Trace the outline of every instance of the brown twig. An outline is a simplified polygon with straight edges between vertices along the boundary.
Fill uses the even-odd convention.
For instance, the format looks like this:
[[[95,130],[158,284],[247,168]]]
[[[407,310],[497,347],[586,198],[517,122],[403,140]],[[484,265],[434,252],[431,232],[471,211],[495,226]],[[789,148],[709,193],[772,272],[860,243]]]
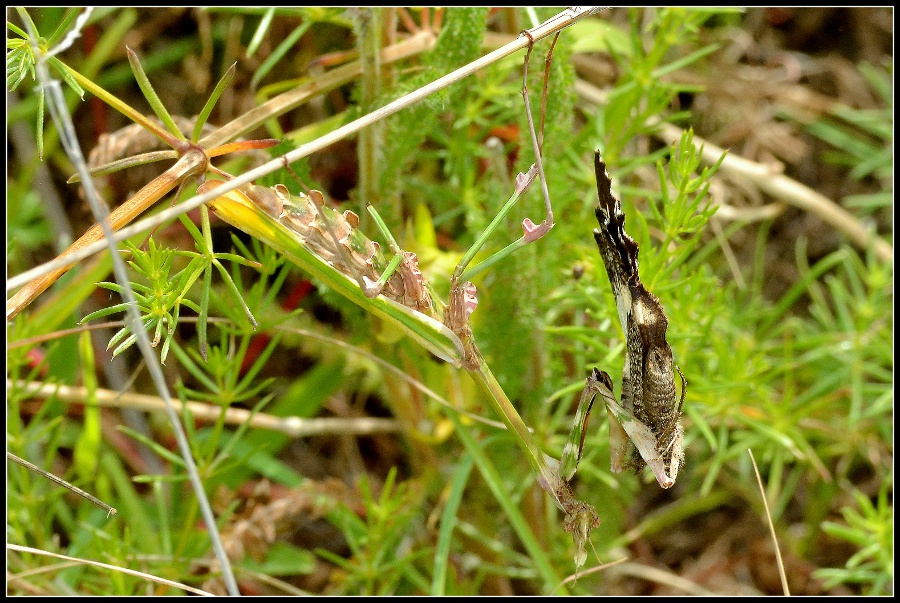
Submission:
[[[815,215],[834,228],[848,236],[858,248],[865,249],[872,245],[878,258],[883,261],[893,262],[893,251],[892,246],[865,227],[855,216],[841,207],[834,201],[806,186],[768,166],[748,160],[733,154],[728,154],[720,166],[721,172],[742,176],[749,179],[762,191],[778,199]],[[702,147],[702,160],[711,166],[721,157],[725,150],[695,136],[694,144]],[[683,131],[675,126],[664,123],[657,135],[662,140],[670,144],[679,141]]]

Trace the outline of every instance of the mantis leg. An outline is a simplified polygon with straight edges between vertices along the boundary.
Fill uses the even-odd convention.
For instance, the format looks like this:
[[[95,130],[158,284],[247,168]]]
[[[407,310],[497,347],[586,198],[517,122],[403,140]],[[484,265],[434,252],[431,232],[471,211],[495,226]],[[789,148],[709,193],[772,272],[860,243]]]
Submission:
[[[591,375],[587,378],[585,387],[582,393],[568,441],[563,448],[559,470],[560,477],[567,482],[571,480],[575,473],[582,454],[592,406],[595,398],[598,394],[606,398],[612,396],[612,381],[608,374],[593,368]]]
[[[453,275],[454,282],[463,283],[521,247],[540,238],[550,230],[554,223],[553,214],[543,169],[541,153],[542,143],[544,112],[547,92],[547,77],[549,73],[549,62],[558,36],[554,40],[547,57],[547,68],[545,72],[545,83],[543,91],[540,140],[535,130],[530,102],[527,90],[527,74],[533,42],[529,46],[524,59],[522,91],[533,149],[535,156],[535,162],[526,174],[518,174],[514,193],[460,261]],[[523,221],[523,236],[470,269],[468,265],[489,237],[509,212],[528,187],[534,180],[536,176],[540,176],[542,192],[545,203],[546,217],[539,225],[527,218]],[[526,30],[522,35],[530,36]]]

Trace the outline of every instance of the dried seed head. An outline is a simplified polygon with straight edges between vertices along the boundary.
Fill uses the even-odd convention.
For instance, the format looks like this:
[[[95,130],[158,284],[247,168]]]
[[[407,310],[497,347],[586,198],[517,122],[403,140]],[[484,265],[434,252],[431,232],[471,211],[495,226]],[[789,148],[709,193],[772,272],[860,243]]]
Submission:
[[[359,217],[353,212],[349,210],[344,210],[343,216],[351,228],[355,229],[359,228]]]
[[[274,218],[278,219],[283,214],[283,202],[281,196],[271,189],[266,187],[249,184],[243,190],[247,197],[258,207]]]
[[[322,193],[313,189],[308,195],[292,195],[284,184],[277,184],[272,187],[249,185],[242,189],[255,205],[297,236],[308,249],[340,272],[361,282],[376,295],[380,292],[387,298],[434,317],[434,306],[415,254],[404,251],[398,267],[381,288],[374,287],[388,263],[379,253],[381,247],[358,230],[360,222],[357,214],[347,209],[342,213],[328,206]]]

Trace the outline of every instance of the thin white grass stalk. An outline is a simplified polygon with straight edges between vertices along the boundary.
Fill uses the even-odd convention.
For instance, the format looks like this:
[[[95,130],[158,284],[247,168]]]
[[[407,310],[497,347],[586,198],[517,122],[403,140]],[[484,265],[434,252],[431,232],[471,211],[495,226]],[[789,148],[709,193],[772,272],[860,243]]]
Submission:
[[[77,564],[94,566],[135,576],[154,582],[163,584],[202,596],[214,596],[212,593],[181,583],[169,580],[146,573],[133,570],[100,562],[63,555],[29,547],[12,544],[7,544],[7,549],[26,553],[40,555],[71,561]]]
[[[95,218],[102,228],[107,245],[111,252],[116,280],[123,288],[123,293],[127,306],[126,320],[135,336],[155,386],[166,404],[166,409],[191,482],[198,500],[198,505],[207,527],[212,545],[220,564],[225,582],[230,594],[237,596],[239,592],[226,554],[220,540],[215,519],[196,466],[192,457],[189,443],[173,405],[159,361],[152,347],[141,320],[122,256],[118,253],[112,240],[113,232],[108,220],[109,210],[98,195],[83,156],[59,81],[51,78],[46,63],[46,59],[37,44],[37,32],[31,30],[31,19],[23,19],[29,34],[36,60],[35,64],[40,88],[44,91],[48,107],[59,132],[61,143],[80,176],[85,193]]]
[[[288,595],[301,597],[306,596],[312,596],[312,593],[299,588],[283,580],[281,580],[262,571],[254,571],[245,567],[241,569],[241,575],[258,582],[269,586],[280,591],[286,596]]]
[[[670,571],[634,562],[620,563],[609,571],[610,575],[621,576],[630,576],[659,584],[663,586],[679,590],[689,595],[711,597],[717,594],[689,580],[677,575]]]
[[[530,7],[525,7],[525,11],[529,18],[532,24],[532,27],[537,27],[540,23],[535,7],[529,6]]]
[[[748,448],[748,450],[757,480],[769,527],[775,550],[779,572],[783,590],[785,596],[790,596],[789,586],[787,580],[783,561],[780,549],[767,500],[765,489],[752,450]]]
[[[45,56],[48,57],[54,56],[68,49],[81,35],[81,31],[95,8],[89,6],[85,8],[84,12],[77,17],[74,26],[56,46],[48,51]]]
[[[211,149],[250,133],[270,119],[281,115],[299,106],[313,97],[335,89],[352,81],[362,75],[362,61],[358,61],[329,70],[323,75],[316,77],[315,81],[300,85],[276,96],[248,111],[201,139],[198,144],[203,148]],[[381,56],[382,63],[388,65],[420,54],[433,48],[436,41],[436,35],[428,30],[421,30],[408,38],[384,49]]]
[[[363,129],[404,109],[480,70],[528,46],[530,42],[527,36],[521,35],[515,40],[488,54],[415,91],[286,154],[246,173],[209,192],[193,197],[173,207],[118,231],[110,239],[116,243],[151,229],[216,198],[228,191],[242,186],[282,168],[285,160],[290,163],[306,157],[358,132]],[[78,251],[44,264],[7,280],[7,291],[23,285],[38,277],[90,256],[106,248],[106,244],[102,240],[86,246]],[[537,42],[567,27],[577,20],[593,13],[593,9],[582,9],[568,8],[529,31],[532,39]]]
[[[588,575],[603,571],[611,567],[625,563],[628,559],[629,558],[625,557],[584,570],[575,573],[569,576],[565,579],[552,591],[548,594],[551,596],[555,595],[560,588],[570,583],[575,584],[581,578]]]
[[[280,432],[294,438],[324,435],[366,435],[401,431],[402,426],[398,420],[366,417],[350,418],[322,418],[280,417],[239,408],[227,408],[224,419],[226,424],[241,425],[248,423],[253,428]],[[149,395],[103,389],[97,389],[95,403],[103,407],[126,408],[153,412],[166,410],[165,403],[158,397]],[[83,402],[88,394],[86,388],[33,381],[15,381],[7,379],[7,389],[23,389],[28,395],[46,399],[51,398],[67,402]],[[221,406],[189,400],[186,405],[196,419],[215,421],[222,416]],[[185,404],[180,401],[176,401],[180,411],[185,408]]]

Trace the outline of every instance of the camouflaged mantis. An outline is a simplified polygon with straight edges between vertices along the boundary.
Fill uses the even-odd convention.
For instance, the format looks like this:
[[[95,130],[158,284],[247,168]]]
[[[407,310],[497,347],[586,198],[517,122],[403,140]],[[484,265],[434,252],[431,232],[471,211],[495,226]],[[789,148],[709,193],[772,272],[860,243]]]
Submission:
[[[612,381],[608,374],[595,368],[586,381],[569,440],[564,447],[558,474],[567,484],[574,475],[582,453],[591,408],[597,395],[604,399],[610,424],[611,470],[617,474],[632,468],[636,473],[648,464],[662,489],[673,486],[684,460],[683,445],[684,431],[680,420],[687,382],[673,359],[671,348],[666,340],[668,319],[658,299],[639,280],[637,243],[624,231],[624,217],[619,200],[612,196],[610,179],[598,150],[595,154],[595,169],[598,193],[598,205],[595,211],[599,226],[593,234],[612,286],[621,325],[626,338],[626,355],[623,372],[621,406],[612,394]],[[677,399],[674,372],[678,372],[682,380],[681,397]]]
[[[626,338],[626,357],[623,371],[621,405],[606,396],[607,411],[610,423],[611,469],[618,474],[630,468],[638,471],[648,464],[662,489],[673,486],[684,460],[683,445],[684,431],[680,420],[687,382],[674,362],[671,348],[666,340],[668,319],[657,297],[644,288],[638,273],[638,245],[624,230],[624,217],[620,203],[611,193],[611,181],[598,150],[595,154],[595,170],[598,193],[598,205],[595,212],[600,227],[594,230],[593,234],[610,279],[622,328]],[[674,375],[675,369],[680,373],[682,384],[680,401],[677,396]],[[596,368],[586,387],[586,391],[596,391]]]

